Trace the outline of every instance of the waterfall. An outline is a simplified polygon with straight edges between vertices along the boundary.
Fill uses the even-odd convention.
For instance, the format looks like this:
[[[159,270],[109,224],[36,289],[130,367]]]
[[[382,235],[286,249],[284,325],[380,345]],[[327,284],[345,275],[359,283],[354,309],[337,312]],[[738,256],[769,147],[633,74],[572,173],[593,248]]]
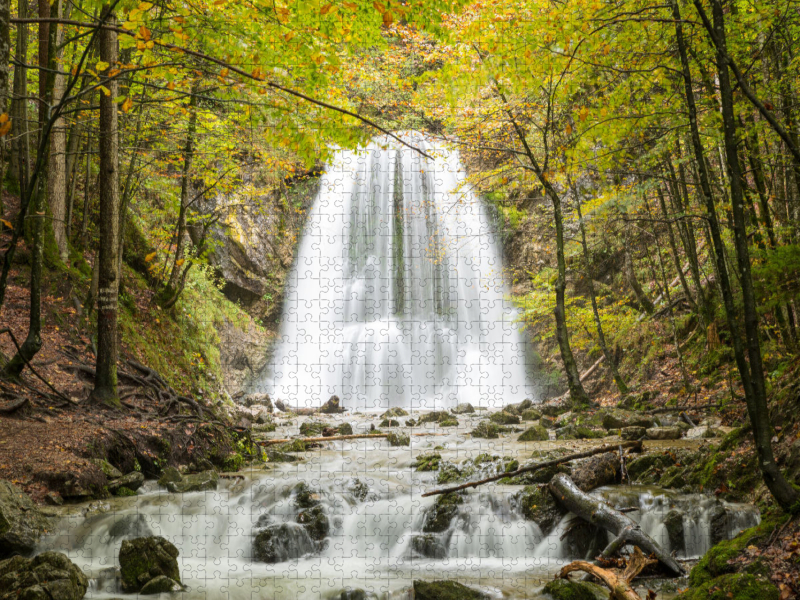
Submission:
[[[495,233],[495,221],[479,198],[464,183],[465,176],[457,151],[435,145],[420,134],[408,133],[402,137],[434,158],[429,159],[389,138],[381,138],[356,151],[339,151],[327,167],[287,284],[280,337],[258,388],[293,406],[318,406],[335,393],[349,409],[376,410],[391,407],[441,409],[465,402],[495,407],[536,395],[527,378],[525,344],[515,319],[518,313],[506,299],[501,256]]]

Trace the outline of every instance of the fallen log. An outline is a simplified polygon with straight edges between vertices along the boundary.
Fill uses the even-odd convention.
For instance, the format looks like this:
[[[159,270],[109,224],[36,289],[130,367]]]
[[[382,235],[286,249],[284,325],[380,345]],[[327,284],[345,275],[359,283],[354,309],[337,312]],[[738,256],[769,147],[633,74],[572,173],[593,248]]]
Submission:
[[[580,571],[587,573],[602,581],[611,591],[610,600],[641,600],[640,596],[632,589],[631,583],[641,570],[650,564],[654,564],[656,561],[646,558],[638,547],[634,547],[634,552],[627,564],[625,571],[621,574],[615,572],[584,561],[575,561],[563,567],[559,574],[561,578],[568,578],[569,573]]]
[[[629,448],[635,449],[640,451],[642,447],[641,439],[636,441],[624,442],[615,446],[606,445],[590,450],[565,456],[560,458],[520,468],[515,471],[499,474],[479,480],[452,487],[435,490],[422,494],[422,497],[434,496],[476,487],[488,483],[502,479],[506,477],[513,477],[525,473],[533,472],[541,469],[559,465],[571,461],[592,456]]]
[[[380,433],[376,434],[356,434],[325,437],[291,438],[266,440],[256,441],[257,444],[264,446],[292,442],[296,440],[313,443],[355,439],[380,438],[387,438],[391,433]],[[412,433],[411,436],[442,436],[448,434],[442,433]]]
[[[580,490],[568,475],[561,473],[555,475],[549,483],[549,489],[558,503],[581,519],[607,530],[616,537],[602,553],[602,557],[608,557],[625,545],[629,544],[640,547],[645,553],[654,555],[666,568],[676,575],[684,575],[684,570],[676,560],[661,548],[659,544],[642,531],[639,525],[628,516],[608,505],[600,499],[589,495]]]

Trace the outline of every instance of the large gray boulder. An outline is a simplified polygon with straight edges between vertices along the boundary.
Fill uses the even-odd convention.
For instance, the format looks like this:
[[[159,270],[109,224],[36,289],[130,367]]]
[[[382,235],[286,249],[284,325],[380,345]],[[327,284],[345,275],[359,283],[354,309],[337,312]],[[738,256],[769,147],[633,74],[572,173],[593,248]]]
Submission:
[[[216,471],[210,470],[194,474],[183,476],[180,481],[170,481],[166,482],[166,488],[173,493],[185,493],[203,491],[216,490],[219,482],[219,477]]]
[[[130,495],[141,487],[144,482],[144,475],[140,472],[134,471],[114,480],[110,481],[107,486],[109,490],[116,495]]]
[[[19,554],[28,554],[33,551],[37,542],[41,535],[48,531],[51,526],[51,521],[43,514],[39,510],[25,493],[8,481],[0,480],[0,558],[4,558]]]
[[[123,590],[128,593],[138,593],[152,580],[163,575],[176,583],[180,583],[180,573],[177,558],[180,552],[172,543],[160,536],[149,536],[123,541],[120,549],[119,558]]]
[[[256,533],[253,542],[253,553],[255,560],[272,564],[299,558],[314,551],[316,547],[305,527],[290,522],[278,525],[271,525]]]
[[[45,552],[33,558],[17,556],[0,562],[0,598],[7,600],[15,599],[24,600],[82,600],[88,588],[88,579],[82,571],[63,554],[54,552]]]

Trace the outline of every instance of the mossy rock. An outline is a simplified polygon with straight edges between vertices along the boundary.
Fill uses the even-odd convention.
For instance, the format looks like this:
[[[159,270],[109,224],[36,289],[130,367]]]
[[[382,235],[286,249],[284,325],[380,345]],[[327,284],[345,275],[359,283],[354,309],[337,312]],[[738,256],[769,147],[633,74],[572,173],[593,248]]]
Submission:
[[[540,412],[544,415],[554,418],[559,416],[565,413],[570,411],[569,407],[565,405],[558,405],[542,404],[537,407]]]
[[[158,576],[163,575],[178,583],[181,581],[177,559],[179,552],[177,548],[163,537],[157,536],[149,536],[123,541],[119,553],[119,559],[123,590],[128,593],[137,593],[151,580]]]
[[[501,433],[505,433],[507,429],[495,423],[488,421],[481,421],[471,433],[473,437],[488,439],[497,439]]]
[[[413,536],[411,540],[411,547],[414,552],[422,557],[442,560],[447,557],[447,549],[440,536],[433,534],[419,534]]]
[[[524,421],[533,421],[541,419],[542,413],[535,409],[527,409],[521,412],[521,419]]]
[[[520,417],[509,412],[505,411],[500,411],[490,415],[489,420],[493,423],[500,425],[516,425],[521,423]]]
[[[630,441],[635,441],[645,437],[647,430],[645,427],[637,426],[629,426],[621,428],[620,432],[620,436],[623,440]]]
[[[381,416],[383,418],[404,417],[410,415],[407,411],[399,407],[393,407],[384,412]]]
[[[216,490],[219,482],[219,477],[216,471],[208,471],[184,476],[180,482],[169,482],[166,484],[167,490],[173,493],[184,493]]]
[[[415,580],[413,584],[414,600],[489,600],[489,596],[479,591],[454,581],[446,580],[427,582],[419,580]]]
[[[449,412],[445,411],[434,411],[421,415],[417,420],[418,425],[429,423],[441,424],[441,422],[446,421],[454,420],[455,418]]]
[[[119,478],[110,481],[107,487],[111,493],[118,496],[127,495],[135,495],[135,491],[139,489],[144,483],[144,475],[140,472],[133,471]]]
[[[464,480],[466,477],[465,473],[454,464],[445,462],[441,465],[437,475],[437,484],[449,484],[458,482]]]
[[[572,467],[568,464],[562,464],[553,466],[522,474],[514,477],[501,480],[500,483],[513,485],[547,484],[556,474],[561,473],[571,474]],[[538,455],[533,458],[539,459]]]
[[[79,567],[70,561],[65,554],[49,551],[40,554],[33,558],[26,558],[19,555],[0,562],[0,596],[4,599],[37,600],[82,600],[88,588],[88,579]]]
[[[626,427],[634,426],[648,428],[656,426],[656,419],[651,416],[638,413],[631,411],[616,409],[604,409],[603,411],[599,411],[602,415],[602,424],[605,429],[622,429]]]
[[[592,429],[584,426],[570,425],[565,426],[556,430],[556,440],[598,439],[606,436],[606,432],[603,430]]]
[[[646,472],[653,468],[665,468],[674,465],[674,461],[671,455],[667,453],[650,453],[639,456],[635,459],[630,461],[627,466],[627,471],[631,480],[635,481]]]
[[[682,488],[687,485],[684,475],[684,469],[676,465],[667,468],[664,472],[659,482],[659,486],[670,489],[677,489]]]
[[[543,589],[543,593],[550,595],[553,600],[607,600],[609,596],[608,590],[596,584],[585,582],[573,581],[559,578],[548,583]]]
[[[399,432],[392,432],[387,435],[387,440],[392,447],[397,447],[410,446],[410,436]]]
[[[280,452],[305,452],[307,449],[307,444],[304,440],[300,439],[296,439],[292,441],[282,444],[276,445],[274,448]]]
[[[299,558],[314,551],[316,546],[304,527],[293,523],[284,523],[282,524],[269,526],[255,534],[253,541],[253,555],[255,560],[271,564],[278,563]]]
[[[316,505],[298,514],[296,521],[305,527],[311,539],[318,541],[323,540],[328,534],[330,530],[330,524],[322,506]]]
[[[158,480],[158,484],[166,488],[167,483],[176,483],[181,481],[183,477],[179,470],[176,467],[168,466],[163,470],[161,475]]]
[[[524,442],[549,441],[549,432],[543,426],[534,426],[525,431],[524,433],[519,436],[518,441]]]
[[[29,554],[34,550],[39,538],[51,528],[51,522],[36,506],[27,495],[13,484],[4,480],[0,480],[0,559],[17,554]]]
[[[471,414],[475,412],[475,409],[472,404],[468,403],[461,403],[454,407],[451,411],[452,413],[457,415],[462,414]]]
[[[722,575],[734,572],[737,568],[728,562],[736,557],[749,545],[755,545],[769,536],[775,528],[783,524],[789,517],[782,515],[764,519],[758,526],[745,530],[733,539],[721,542],[711,548],[691,571],[689,579],[692,587],[698,587],[713,579]]]
[[[288,463],[297,462],[301,460],[301,458],[289,453],[282,452],[278,450],[272,449],[268,449],[266,453],[269,462],[280,463]]]
[[[554,429],[556,426],[556,422],[554,418],[544,415],[539,419],[539,424],[544,427],[548,429]]]
[[[350,423],[343,423],[336,428],[337,432],[337,435],[353,435],[354,431]]]
[[[566,513],[555,501],[545,484],[540,486],[527,486],[514,496],[514,501],[525,518],[536,523],[545,537],[550,534]]]
[[[161,575],[152,579],[142,587],[142,588],[139,592],[140,595],[152,595],[164,593],[169,593],[182,591],[183,587],[175,581],[163,575]]]
[[[457,516],[459,511],[459,506],[465,502],[461,494],[453,493],[438,495],[435,503],[426,513],[423,526],[423,533],[440,533],[447,530],[453,518]]]
[[[300,482],[294,489],[294,503],[298,509],[303,510],[311,508],[320,504],[321,500],[321,495],[319,491],[309,486],[304,482]]]
[[[436,452],[431,453],[420,454],[416,459],[413,465],[417,471],[434,471],[438,470],[442,456]]]
[[[123,474],[106,460],[104,459],[99,459],[90,459],[90,461],[96,466],[105,474],[108,479],[114,479],[119,478],[123,476]]]
[[[399,427],[400,425],[401,424],[397,421],[398,420],[385,418],[380,422],[379,427],[383,428],[384,427]]]
[[[301,424],[299,430],[301,436],[308,437],[320,437],[324,429],[329,429],[331,424],[320,421],[308,421]]]
[[[746,573],[730,573],[710,580],[698,586],[693,585],[688,590],[676,597],[676,600],[779,600],[780,593],[777,587],[765,577],[761,577]]]

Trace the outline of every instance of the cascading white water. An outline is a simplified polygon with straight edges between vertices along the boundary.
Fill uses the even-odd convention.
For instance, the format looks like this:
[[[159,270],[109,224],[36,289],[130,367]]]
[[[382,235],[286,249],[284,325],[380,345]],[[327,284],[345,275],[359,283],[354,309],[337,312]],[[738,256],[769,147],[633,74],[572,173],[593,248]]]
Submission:
[[[280,338],[259,389],[294,406],[318,406],[335,393],[349,409],[370,410],[392,407],[444,409],[465,401],[495,407],[536,395],[526,376],[525,344],[515,321],[516,311],[506,299],[501,256],[494,231],[495,224],[486,207],[464,183],[464,174],[457,151],[434,145],[418,133],[402,134],[408,142],[433,157],[432,161],[388,138],[377,139],[360,151],[340,151],[326,169],[318,196],[309,217],[287,288]]]

